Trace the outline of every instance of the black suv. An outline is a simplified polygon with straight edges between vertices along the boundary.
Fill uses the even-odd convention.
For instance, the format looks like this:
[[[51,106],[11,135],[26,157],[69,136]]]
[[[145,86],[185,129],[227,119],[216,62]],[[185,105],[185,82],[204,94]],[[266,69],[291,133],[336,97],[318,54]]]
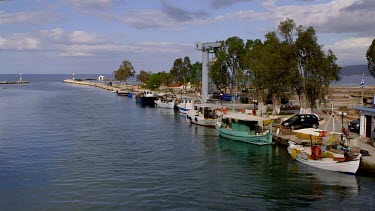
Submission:
[[[358,117],[358,119],[350,121],[348,125],[349,130],[352,132],[354,132],[359,133],[360,127],[360,120]]]
[[[297,114],[282,122],[281,125],[285,127],[289,127],[294,130],[294,129],[309,128],[318,128],[319,124],[319,117],[315,114]]]

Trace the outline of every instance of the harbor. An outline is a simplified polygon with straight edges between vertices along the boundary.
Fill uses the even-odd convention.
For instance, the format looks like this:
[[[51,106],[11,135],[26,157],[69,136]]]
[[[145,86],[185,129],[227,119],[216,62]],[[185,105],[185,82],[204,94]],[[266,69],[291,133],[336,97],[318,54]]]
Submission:
[[[63,78],[59,80],[52,79],[48,82],[33,81],[27,86],[11,86],[1,91],[1,96],[7,96],[7,100],[0,103],[2,135],[0,151],[3,172],[0,176],[4,184],[18,184],[16,188],[8,188],[2,192],[0,201],[3,208],[11,208],[26,209],[31,206],[55,209],[63,207],[69,209],[98,209],[98,202],[107,209],[136,208],[189,208],[204,209],[210,207],[217,209],[241,209],[250,206],[261,209],[266,205],[270,208],[319,208],[323,202],[326,208],[333,208],[343,201],[350,208],[354,208],[361,203],[368,203],[374,196],[371,190],[375,183],[370,173],[360,170],[355,176],[321,170],[309,167],[292,160],[285,147],[280,145],[256,145],[234,141],[221,137],[215,129],[199,126],[186,121],[185,117],[176,110],[142,105],[132,98],[119,96],[104,89],[93,86],[63,83]],[[25,193],[33,192],[31,200],[15,205],[20,192]],[[321,198],[311,201],[311,197],[315,197],[318,191]],[[305,196],[296,200],[295,195]]]
[[[354,139],[356,144],[356,145],[352,147],[357,147],[361,150],[366,151],[366,155],[361,157],[361,163],[360,170],[368,172],[373,176],[375,172],[375,148],[372,143],[369,139],[358,136],[358,134],[352,133],[351,139]],[[63,83],[68,83],[89,86],[95,87],[110,91],[114,91],[122,89],[137,89],[137,85],[131,86],[127,85],[117,86],[110,85],[103,83],[91,81],[80,81],[69,79],[65,79]],[[294,132],[290,131],[285,132],[281,132],[277,124],[273,129],[274,142],[283,145],[287,146],[289,141],[292,141],[300,144],[302,140],[297,137]],[[339,88],[335,87],[332,88],[331,97],[335,97],[339,102],[343,102],[347,104],[346,96],[341,95],[343,89],[348,89],[347,87],[343,87]],[[237,113],[245,112],[244,111],[245,108],[250,108],[255,105],[249,104],[239,104],[234,108]],[[321,118],[326,120],[329,119],[330,115],[323,113],[322,110],[326,111],[328,109],[321,109],[318,113]],[[184,95],[177,101],[181,102],[181,98],[197,98],[195,93],[188,95]],[[355,115],[352,115],[345,119],[344,125],[348,125],[349,121],[355,118]],[[273,116],[271,117],[279,122],[286,117],[282,115],[283,116]],[[231,106],[231,103],[225,103],[226,106]],[[341,104],[337,103],[337,107],[341,106]],[[323,128],[324,124],[320,126]]]
[[[2,210],[252,210],[371,210],[374,204],[375,190],[375,49],[374,24],[372,14],[375,4],[368,0],[309,0],[287,1],[275,0],[257,1],[247,0],[171,1],[117,1],[113,0],[77,1],[34,1],[28,5],[21,1],[1,1],[0,61],[0,206]]]

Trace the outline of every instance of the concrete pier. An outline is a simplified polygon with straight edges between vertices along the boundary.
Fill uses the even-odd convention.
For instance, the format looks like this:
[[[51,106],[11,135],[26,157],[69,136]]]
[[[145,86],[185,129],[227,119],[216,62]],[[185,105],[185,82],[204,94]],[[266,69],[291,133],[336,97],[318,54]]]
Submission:
[[[114,91],[119,90],[125,88],[129,88],[127,87],[132,85],[113,85],[111,86],[104,83],[100,83],[91,81],[82,81],[70,79],[66,79],[62,82],[67,83],[68,83],[80,85],[91,86],[96,87],[110,91]]]

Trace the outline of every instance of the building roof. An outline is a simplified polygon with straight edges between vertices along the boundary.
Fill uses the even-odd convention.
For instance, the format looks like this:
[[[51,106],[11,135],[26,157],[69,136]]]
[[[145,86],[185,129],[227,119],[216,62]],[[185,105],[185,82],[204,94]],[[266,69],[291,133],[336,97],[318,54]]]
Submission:
[[[356,106],[355,108],[356,110],[370,112],[375,113],[375,108],[370,108],[366,107]]]

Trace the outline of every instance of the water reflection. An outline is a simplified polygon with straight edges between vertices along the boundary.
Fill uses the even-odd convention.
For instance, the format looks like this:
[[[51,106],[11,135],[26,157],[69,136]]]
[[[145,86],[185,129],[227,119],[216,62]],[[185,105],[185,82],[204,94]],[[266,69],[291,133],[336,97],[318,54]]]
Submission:
[[[178,112],[178,110],[173,109],[161,108],[157,107],[157,109],[161,115],[166,116],[175,116]]]
[[[296,162],[292,160],[289,165],[289,169],[292,174],[297,174],[301,177],[304,177],[310,182],[320,189],[320,195],[326,195],[330,192],[340,199],[356,197],[360,189],[357,179],[356,175],[350,175],[337,172],[332,172],[310,167]]]

